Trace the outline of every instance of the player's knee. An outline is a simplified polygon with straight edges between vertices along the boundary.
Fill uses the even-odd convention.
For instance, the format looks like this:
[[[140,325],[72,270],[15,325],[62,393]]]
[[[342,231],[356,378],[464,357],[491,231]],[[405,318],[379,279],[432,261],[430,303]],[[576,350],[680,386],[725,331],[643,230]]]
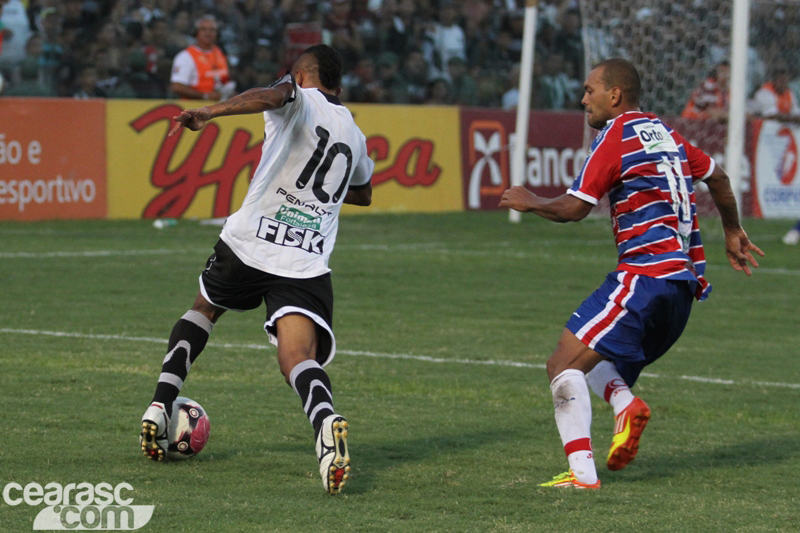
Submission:
[[[298,347],[298,348],[282,350],[279,348],[278,360],[280,372],[284,377],[287,383],[291,384],[290,377],[292,370],[299,364],[307,360],[313,359],[313,355],[309,349]]]
[[[549,357],[546,363],[546,369],[548,376],[549,381],[551,381],[559,374],[564,370],[563,365],[560,358],[555,353]]]

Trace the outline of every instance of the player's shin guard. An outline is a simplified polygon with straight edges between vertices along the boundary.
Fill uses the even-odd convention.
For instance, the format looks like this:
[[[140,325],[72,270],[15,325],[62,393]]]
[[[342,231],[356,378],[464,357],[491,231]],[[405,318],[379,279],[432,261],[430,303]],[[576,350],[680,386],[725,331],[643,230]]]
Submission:
[[[554,378],[550,386],[554,402],[556,422],[562,442],[570,467],[578,481],[585,484],[594,484],[598,480],[592,452],[590,435],[592,416],[589,390],[584,373],[575,369],[567,369]]]
[[[292,387],[299,396],[306,414],[315,431],[315,437],[319,432],[323,420],[334,413],[331,382],[327,374],[321,366],[315,360],[306,360],[295,366],[290,373],[290,382]]]
[[[601,397],[612,406],[615,416],[625,409],[634,400],[634,396],[630,391],[627,385],[618,372],[614,364],[609,361],[600,361],[586,376],[588,383],[592,390],[597,396]]]
[[[192,364],[205,346],[208,340],[213,324],[207,317],[198,311],[191,310],[186,312],[180,320],[174,326],[169,340],[168,351],[162,365],[162,369],[152,402],[162,402],[167,411],[168,416],[171,416],[172,404],[178,396]]]

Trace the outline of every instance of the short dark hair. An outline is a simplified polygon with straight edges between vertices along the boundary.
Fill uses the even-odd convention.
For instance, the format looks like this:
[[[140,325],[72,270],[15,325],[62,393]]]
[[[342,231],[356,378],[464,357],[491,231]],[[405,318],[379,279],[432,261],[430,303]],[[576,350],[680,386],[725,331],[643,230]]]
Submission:
[[[302,55],[310,55],[315,59],[318,69],[319,82],[327,89],[335,91],[340,88],[341,84],[343,67],[342,57],[336,49],[324,44],[319,44],[307,48]]]
[[[632,106],[638,106],[639,104],[642,92],[641,80],[638,72],[634,65],[628,60],[621,58],[611,58],[598,63],[594,68],[603,68],[602,79],[606,90],[612,87],[619,87],[623,95],[625,101]]]

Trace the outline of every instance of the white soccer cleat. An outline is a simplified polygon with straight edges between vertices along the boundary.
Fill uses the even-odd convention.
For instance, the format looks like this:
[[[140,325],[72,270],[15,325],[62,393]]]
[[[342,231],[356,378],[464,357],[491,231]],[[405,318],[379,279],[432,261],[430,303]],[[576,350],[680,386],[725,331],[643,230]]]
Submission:
[[[787,245],[797,245],[800,241],[800,230],[796,229],[797,228],[793,228],[787,232],[782,239],[783,243]]]
[[[339,415],[334,414],[325,418],[316,441],[316,450],[319,461],[321,479],[325,490],[332,495],[340,493],[349,477],[350,468],[350,459],[347,445],[348,423],[346,419]]]
[[[159,402],[153,402],[144,413],[141,426],[140,441],[142,451],[145,456],[154,461],[163,461],[166,457],[169,441],[168,437],[169,419],[164,404]]]

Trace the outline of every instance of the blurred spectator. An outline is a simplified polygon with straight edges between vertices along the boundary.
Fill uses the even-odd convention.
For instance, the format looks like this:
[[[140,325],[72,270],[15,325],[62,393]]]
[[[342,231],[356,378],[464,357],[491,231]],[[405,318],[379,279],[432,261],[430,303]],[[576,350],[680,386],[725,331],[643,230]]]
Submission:
[[[221,49],[216,45],[217,33],[217,22],[213,16],[204,16],[197,20],[195,25],[197,42],[177,54],[173,63],[170,88],[172,92],[183,98],[194,99],[219,100],[232,94],[234,89],[230,84],[230,76],[227,61]]]
[[[21,0],[0,0],[0,37],[0,70],[9,71],[16,68],[25,55],[25,46],[31,34],[30,23],[26,11],[25,6]]]
[[[382,16],[380,23],[383,40],[382,49],[394,53],[400,57],[405,57],[413,48],[421,46],[424,39],[427,39],[426,29],[415,16],[416,12],[416,5],[414,0],[397,0],[395,9],[385,3],[381,12]]]
[[[353,0],[351,15],[351,19],[355,25],[355,29],[361,41],[364,50],[376,50],[380,49],[381,41],[380,43],[379,23],[378,18],[374,12],[369,9],[368,0]]]
[[[247,34],[248,41],[252,43],[262,42],[269,46],[278,47],[282,41],[283,37],[284,18],[283,11],[276,0],[256,0],[255,12],[249,13],[244,23]]]
[[[112,22],[107,22],[102,24],[99,31],[96,35],[94,45],[95,51],[103,50],[108,54],[109,68],[117,72],[121,71],[123,64],[123,60],[125,53],[123,47],[124,44],[122,31]]]
[[[492,8],[490,0],[467,0],[461,3],[461,13],[463,17],[463,26],[465,37],[465,51],[468,64],[483,67],[490,67],[489,58],[491,54],[491,42],[493,38],[492,17]]]
[[[42,10],[38,16],[37,24],[41,31],[42,43],[42,51],[39,62],[42,72],[42,82],[55,91],[66,81],[67,74],[63,73],[67,66],[65,59],[65,53],[60,41],[60,19],[56,8],[49,7]]]
[[[278,78],[279,67],[275,59],[273,51],[267,39],[259,39],[252,56],[245,56],[237,83],[240,91],[256,87],[263,87],[268,85]],[[267,83],[259,83],[262,76],[269,80]]]
[[[477,104],[477,83],[467,72],[467,66],[464,59],[457,56],[453,56],[449,60],[447,65],[451,91],[451,103],[456,105],[473,106]]]
[[[247,47],[243,46],[240,39],[246,36],[243,12],[239,8],[237,0],[216,0],[214,3],[215,7],[214,11],[214,15],[217,22],[218,32],[218,41],[221,49],[223,49],[228,62],[231,67],[236,67],[239,63],[240,55]]]
[[[554,53],[543,60],[543,74],[540,79],[540,87],[542,91],[540,103],[543,109],[561,110],[566,109],[576,108],[579,96],[574,89],[574,84],[564,70],[563,58],[560,54]]]
[[[132,14],[135,20],[141,22],[143,26],[148,26],[152,20],[158,19],[162,19],[165,17],[165,13],[158,8],[156,4],[156,0],[140,0],[140,7],[134,10]]]
[[[521,10],[515,10],[506,14],[502,19],[497,44],[499,48],[496,53],[510,64],[521,62],[521,56],[522,42],[524,30],[524,12]]]
[[[681,114],[683,118],[704,119],[723,119],[727,117],[729,87],[730,65],[725,61],[717,65],[704,82],[694,89],[686,105]]]
[[[85,66],[80,70],[77,88],[73,94],[73,98],[78,99],[101,98],[105,98],[109,95],[97,86],[98,79],[97,72],[94,66]]]
[[[315,3],[307,3],[306,0],[281,0],[281,7],[284,14],[284,23],[296,23],[319,22],[320,14]]]
[[[582,27],[579,9],[571,9],[564,14],[561,27],[556,34],[554,40],[554,47],[563,54],[565,62],[572,66],[573,71],[577,77],[583,79],[582,73],[584,68],[584,49],[582,37]]]
[[[427,105],[450,105],[451,101],[449,82],[444,78],[440,77],[434,79],[429,83],[428,96],[424,104]]]
[[[402,74],[407,83],[407,90],[409,97],[409,103],[414,104],[420,104],[426,101],[429,76],[429,67],[420,49],[411,49],[403,63],[403,69]]]
[[[119,83],[120,79],[117,71],[112,68],[110,56],[108,50],[99,50],[95,53],[93,63],[96,69],[97,80],[96,84],[99,89],[108,95],[112,95]]]
[[[438,22],[434,27],[431,33],[431,38],[433,45],[433,60],[436,67],[442,70],[447,70],[451,58],[456,57],[466,61],[466,40],[464,31],[457,23],[457,11],[454,2],[450,0],[443,0],[439,12],[439,18]]]
[[[408,94],[407,83],[402,77],[399,72],[399,59],[397,55],[392,52],[385,52],[378,58],[378,79],[381,85],[381,91],[380,102],[385,103],[408,103],[410,99]]]
[[[194,32],[192,25],[191,14],[184,9],[177,12],[173,20],[171,34],[170,32],[171,44],[176,50],[181,50],[195,43]]]
[[[39,81],[39,67],[37,61],[31,58],[24,58],[20,64],[20,71],[21,81],[17,84],[9,88],[4,91],[4,96],[29,97],[53,97],[57,96],[55,90],[51,87],[44,84]]]
[[[800,108],[794,95],[789,88],[789,76],[786,67],[780,66],[774,69],[770,80],[765,83],[755,94],[749,105],[750,112],[764,119],[772,119],[785,121],[790,120],[796,120],[800,115]]]
[[[166,86],[158,80],[152,73],[147,70],[147,58],[143,51],[139,50],[132,53],[129,59],[129,64],[128,71],[121,78],[117,88],[113,91],[112,96],[116,98],[137,98],[141,99],[162,98],[166,96],[164,88]]]
[[[507,77],[507,85],[509,88],[503,93],[501,101],[501,107],[507,110],[517,108],[519,101],[519,87],[521,66],[518,62],[512,68]]]
[[[365,103],[377,103],[383,101],[383,95],[382,84],[376,77],[375,66],[373,60],[367,57],[361,59],[352,72],[343,77],[343,86],[346,93],[346,99],[354,102]]]
[[[491,107],[496,108],[500,106],[502,90],[502,81],[495,77],[491,76],[479,76],[477,83],[477,88],[476,101],[475,105],[483,107]]]
[[[352,5],[350,0],[332,0],[330,11],[325,18],[323,25],[323,42],[333,47],[341,54],[345,71],[352,69],[358,61],[364,51],[357,25],[351,18]]]

